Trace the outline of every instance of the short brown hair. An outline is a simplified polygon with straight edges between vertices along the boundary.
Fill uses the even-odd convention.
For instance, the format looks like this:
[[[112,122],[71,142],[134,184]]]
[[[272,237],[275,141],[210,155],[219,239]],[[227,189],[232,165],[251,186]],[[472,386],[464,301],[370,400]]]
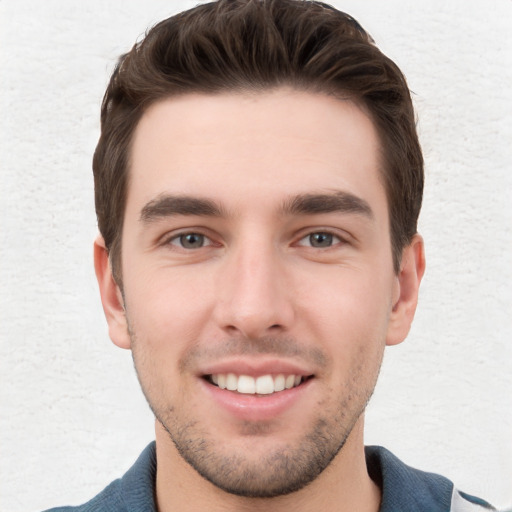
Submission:
[[[423,159],[416,131],[414,113],[410,93],[404,77],[398,67],[376,47],[372,38],[352,17],[320,2],[299,0],[221,0],[201,5],[160,22],[146,33],[145,38],[119,59],[103,99],[101,114],[101,135],[94,155],[95,201],[99,227],[109,253],[116,281],[121,284],[121,238],[129,174],[130,146],[134,131],[142,115],[150,104],[167,97],[194,92],[211,94],[226,91],[261,91],[285,85],[301,90],[354,98],[371,115],[379,134],[382,146],[383,172],[388,203],[394,268],[398,273],[402,249],[409,243],[416,232],[423,191]]]

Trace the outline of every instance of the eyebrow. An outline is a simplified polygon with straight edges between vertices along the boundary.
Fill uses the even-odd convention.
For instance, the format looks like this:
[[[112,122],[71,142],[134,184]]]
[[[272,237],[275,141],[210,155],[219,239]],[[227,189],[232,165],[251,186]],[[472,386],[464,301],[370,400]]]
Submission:
[[[301,194],[293,197],[284,203],[282,208],[283,214],[294,215],[307,215],[329,213],[337,212],[342,213],[347,213],[361,215],[373,219],[373,212],[369,204],[361,198],[350,193],[342,191],[337,191],[333,193],[307,194]]]
[[[142,208],[140,216],[141,221],[147,223],[171,216],[179,215],[217,217],[223,216],[223,209],[216,203],[210,199],[200,198],[189,196],[161,195],[148,203]]]
[[[372,219],[373,215],[372,209],[366,201],[352,194],[342,191],[337,191],[333,193],[303,194],[294,196],[284,202],[281,209],[283,215],[309,215],[338,212],[362,215]],[[147,203],[141,210],[140,220],[145,223],[149,223],[161,219],[178,215],[190,216],[219,217],[225,216],[225,212],[221,205],[210,199],[183,195],[166,195],[161,195]]]

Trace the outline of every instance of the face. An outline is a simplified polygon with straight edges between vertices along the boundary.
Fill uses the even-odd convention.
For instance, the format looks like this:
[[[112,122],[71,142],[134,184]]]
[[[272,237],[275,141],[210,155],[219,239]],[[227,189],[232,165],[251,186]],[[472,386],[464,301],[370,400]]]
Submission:
[[[131,347],[141,386],[169,443],[197,472],[221,489],[244,496],[275,496],[297,490],[320,475],[351,437],[374,387],[386,342],[393,343],[403,338],[396,318],[402,293],[400,279],[393,271],[386,196],[381,177],[378,136],[369,117],[353,103],[318,94],[283,89],[259,94],[190,95],[155,103],[143,116],[134,135],[127,202],[122,241],[123,308],[109,316],[111,338],[120,346]]]

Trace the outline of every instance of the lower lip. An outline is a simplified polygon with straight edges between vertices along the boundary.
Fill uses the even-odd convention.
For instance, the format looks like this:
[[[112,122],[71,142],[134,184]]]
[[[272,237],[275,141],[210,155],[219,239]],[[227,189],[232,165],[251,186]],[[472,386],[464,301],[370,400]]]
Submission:
[[[238,419],[245,421],[268,421],[274,419],[295,405],[303,398],[310,387],[312,383],[313,379],[309,379],[298,386],[287,390],[266,395],[259,395],[243,394],[220,388],[201,378],[203,387],[216,403],[233,416]]]

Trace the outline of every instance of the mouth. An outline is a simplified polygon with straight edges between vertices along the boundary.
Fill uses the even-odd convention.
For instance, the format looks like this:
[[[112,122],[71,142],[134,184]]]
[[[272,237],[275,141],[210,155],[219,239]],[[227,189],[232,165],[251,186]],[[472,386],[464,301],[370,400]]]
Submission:
[[[283,392],[300,386],[309,380],[313,378],[313,374],[307,376],[295,374],[266,374],[258,376],[230,373],[218,373],[214,374],[205,375],[204,378],[208,383],[221,389],[244,395],[257,395],[266,396]]]

